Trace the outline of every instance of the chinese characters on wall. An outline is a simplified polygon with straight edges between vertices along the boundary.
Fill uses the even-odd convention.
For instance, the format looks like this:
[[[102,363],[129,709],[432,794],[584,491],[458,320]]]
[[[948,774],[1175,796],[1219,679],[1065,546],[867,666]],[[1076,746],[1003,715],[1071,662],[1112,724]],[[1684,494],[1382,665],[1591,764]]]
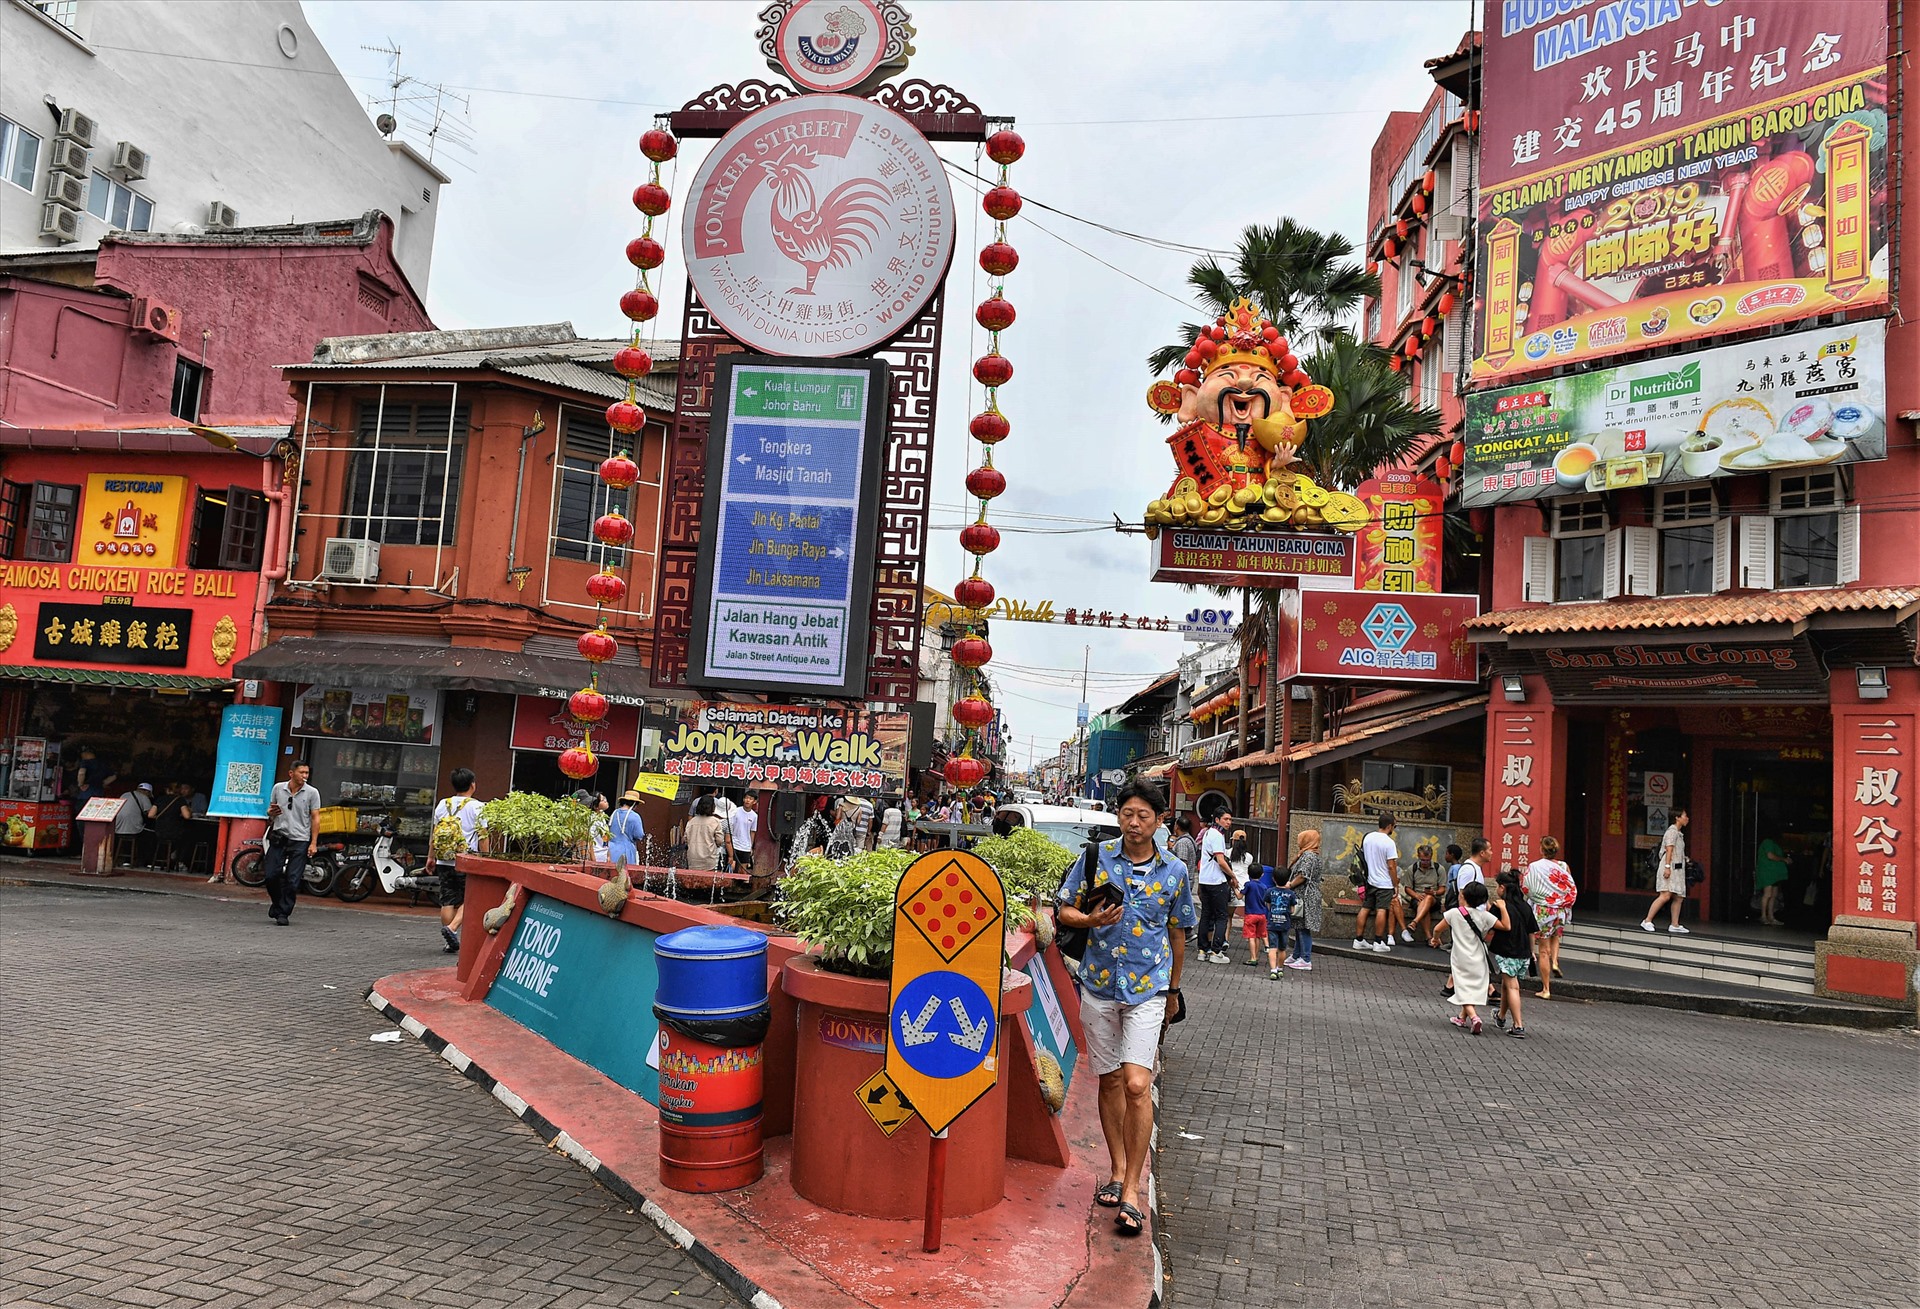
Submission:
[[[1913,919],[1908,864],[1913,846],[1912,813],[1914,717],[1912,713],[1850,712],[1841,719],[1839,749],[1834,899],[1836,914],[1906,920]]]

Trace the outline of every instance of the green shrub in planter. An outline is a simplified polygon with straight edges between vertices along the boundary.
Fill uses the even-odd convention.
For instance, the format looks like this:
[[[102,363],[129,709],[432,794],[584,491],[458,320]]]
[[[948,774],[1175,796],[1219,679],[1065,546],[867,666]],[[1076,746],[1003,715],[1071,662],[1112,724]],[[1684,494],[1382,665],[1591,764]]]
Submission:
[[[874,850],[836,860],[822,855],[803,855],[779,883],[781,898],[777,915],[819,958],[821,968],[856,976],[882,978],[890,975],[895,892],[901,877],[916,856],[909,850]]]
[[[568,799],[554,800],[537,794],[516,791],[482,805],[482,818],[488,838],[488,852],[495,857],[531,861],[577,861],[588,846],[592,814],[589,808]]]
[[[1016,828],[1005,837],[982,838],[973,849],[1000,877],[1006,896],[1010,925],[1016,929],[1029,925],[1032,919],[1029,901],[1037,895],[1044,903],[1052,900],[1071,865],[1080,856],[1030,828]]]

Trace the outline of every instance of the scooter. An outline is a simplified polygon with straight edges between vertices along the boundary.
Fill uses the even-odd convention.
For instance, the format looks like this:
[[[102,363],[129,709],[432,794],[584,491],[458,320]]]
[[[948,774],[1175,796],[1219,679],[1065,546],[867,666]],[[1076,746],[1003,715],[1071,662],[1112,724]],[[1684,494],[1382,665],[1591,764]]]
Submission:
[[[376,883],[389,895],[402,890],[412,890],[417,894],[438,890],[441,880],[435,873],[416,873],[411,870],[412,854],[406,850],[394,851],[395,828],[387,826],[382,828],[370,849],[339,856],[342,872],[334,890],[338,898],[347,902],[360,902],[370,895]]]

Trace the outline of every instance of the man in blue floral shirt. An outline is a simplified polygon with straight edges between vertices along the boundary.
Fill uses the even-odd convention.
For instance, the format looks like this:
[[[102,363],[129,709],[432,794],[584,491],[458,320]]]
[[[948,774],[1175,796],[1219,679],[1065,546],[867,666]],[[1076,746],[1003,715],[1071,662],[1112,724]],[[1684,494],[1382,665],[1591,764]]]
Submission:
[[[1188,868],[1152,839],[1166,802],[1156,788],[1137,781],[1117,793],[1115,811],[1123,836],[1097,845],[1091,879],[1086,858],[1077,859],[1059,891],[1056,918],[1062,927],[1091,929],[1080,967],[1081,1011],[1089,1058],[1099,1079],[1101,1119],[1110,1154],[1111,1180],[1095,1193],[1096,1204],[1117,1209],[1116,1227],[1122,1234],[1137,1235],[1145,1228],[1139,1188],[1153,1128],[1151,1085],[1161,1032],[1181,1001],[1179,983],[1184,962],[1185,930],[1197,922]],[[1117,903],[1097,898],[1118,893]]]

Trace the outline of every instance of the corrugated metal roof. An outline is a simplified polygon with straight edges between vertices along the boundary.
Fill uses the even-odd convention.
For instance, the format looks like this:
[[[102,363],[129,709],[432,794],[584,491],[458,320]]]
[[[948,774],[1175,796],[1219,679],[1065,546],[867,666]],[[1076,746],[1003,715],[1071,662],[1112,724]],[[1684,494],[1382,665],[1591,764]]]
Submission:
[[[282,366],[290,376],[325,373],[493,371],[610,400],[626,396],[626,381],[610,370],[614,353],[630,343],[625,339],[548,339],[561,335],[557,330],[526,329],[533,340],[513,340],[509,328],[476,332],[424,332],[387,342],[389,350],[376,350],[373,357],[318,360]],[[674,408],[680,342],[666,339],[648,346],[655,362],[654,371],[637,384],[644,404],[657,409]],[[338,338],[339,342],[361,343],[365,338]],[[319,353],[328,354],[331,342],[322,342]],[[481,344],[460,348],[479,337]]]
[[[1438,719],[1463,715],[1485,706],[1490,698],[1486,692],[1409,712],[1383,717],[1317,742],[1297,744],[1289,749],[1284,747],[1235,758],[1215,766],[1217,770],[1232,770],[1302,761],[1335,751],[1349,752],[1362,743],[1390,733],[1405,736],[1407,730]]]
[[[1468,630],[1491,635],[1523,635],[1715,627],[1796,622],[1819,613],[1905,609],[1920,603],[1920,588],[1846,588],[1842,589],[1777,591],[1727,596],[1684,596],[1533,606],[1485,614],[1464,624]]]

